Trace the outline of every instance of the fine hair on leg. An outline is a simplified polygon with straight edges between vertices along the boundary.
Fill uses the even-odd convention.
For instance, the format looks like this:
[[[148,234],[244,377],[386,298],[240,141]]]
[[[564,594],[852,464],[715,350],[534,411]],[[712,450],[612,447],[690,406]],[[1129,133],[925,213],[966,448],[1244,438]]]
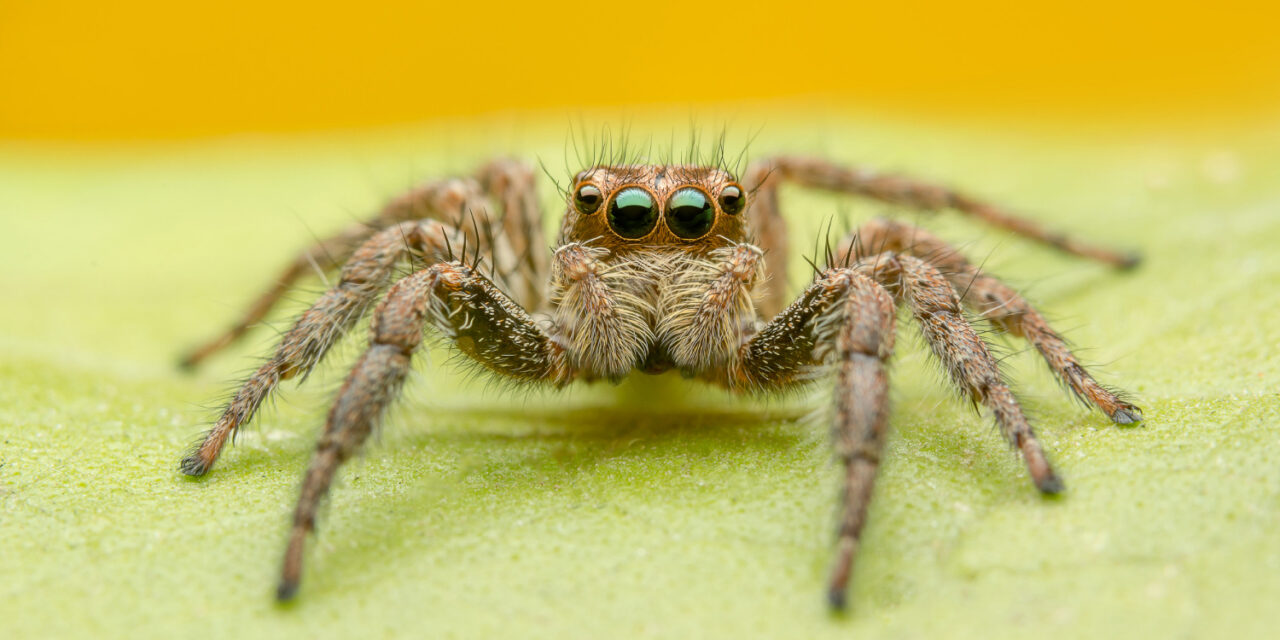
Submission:
[[[479,365],[500,376],[519,383],[565,385],[574,378],[561,350],[532,318],[473,269],[458,262],[437,264],[399,280],[374,312],[369,345],[344,382],[329,413],[324,430],[302,484],[285,555],[277,596],[284,601],[294,596],[300,581],[306,535],[315,529],[316,512],[339,467],[359,450],[399,391],[409,371],[412,356],[423,342],[424,327],[431,327]]]
[[[878,172],[867,168],[841,164],[826,159],[796,156],[778,156],[753,162],[742,175],[744,184],[752,194],[748,212],[756,241],[769,257],[768,280],[773,283],[760,307],[767,318],[780,311],[785,302],[785,284],[787,280],[787,225],[778,202],[778,189],[783,183],[790,182],[806,187],[865,197],[885,203],[929,211],[951,209],[996,227],[1005,229],[1070,254],[1099,261],[1121,269],[1134,268],[1140,261],[1140,256],[1132,252],[1121,252],[1087,243],[1066,234],[1050,230],[1037,222],[1010,212],[1004,207],[969,196],[940,185],[904,176]]]
[[[196,368],[209,357],[233,344],[263,319],[303,276],[314,270],[325,273],[342,266],[360,246],[376,233],[399,223],[423,220],[434,220],[454,224],[468,211],[483,211],[487,209],[478,185],[474,181],[458,178],[447,178],[428,181],[389,201],[373,216],[365,221],[354,224],[331,236],[319,240],[297,254],[231,327],[181,356],[180,366],[189,369]]]
[[[415,253],[431,261],[447,259],[452,240],[461,240],[457,232],[438,221],[400,223],[376,234],[355,251],[342,270],[340,280],[299,317],[281,340],[275,352],[242,385],[224,409],[212,427],[181,462],[180,469],[185,475],[200,476],[208,472],[220,454],[228,439],[244,424],[250,421],[262,403],[281,381],[299,376],[304,378],[338,340],[355,324],[385,287],[397,263]]]
[[[1117,424],[1130,424],[1142,421],[1141,409],[1124,399],[1116,392],[1098,383],[1073,353],[1067,343],[1049,324],[1042,314],[1011,287],[973,265],[956,249],[927,231],[908,224],[886,219],[874,219],[844,238],[834,254],[838,265],[854,262],[874,254],[886,251],[907,253],[933,265],[961,295],[962,303],[991,322],[995,328],[1028,341],[1040,354],[1053,373],[1074,395],[1088,405],[1097,407]]]
[[[786,390],[814,379],[819,374],[834,370],[835,378],[831,432],[836,455],[843,467],[836,551],[827,588],[828,603],[835,609],[844,609],[849,582],[888,428],[889,409],[887,365],[893,353],[896,317],[893,298],[882,285],[852,268],[834,268],[823,271],[801,295],[741,347],[735,363],[713,380],[735,391],[755,393]]]
[[[993,415],[996,423],[1010,444],[1022,454],[1035,485],[1042,493],[1053,494],[1063,490],[1062,482],[1053,470],[1019,403],[1003,379],[996,360],[983,340],[963,316],[958,294],[949,282],[931,265],[915,257],[896,253],[885,253],[861,260],[856,267],[872,276],[907,304],[926,341],[956,387],[973,402],[985,406]]]

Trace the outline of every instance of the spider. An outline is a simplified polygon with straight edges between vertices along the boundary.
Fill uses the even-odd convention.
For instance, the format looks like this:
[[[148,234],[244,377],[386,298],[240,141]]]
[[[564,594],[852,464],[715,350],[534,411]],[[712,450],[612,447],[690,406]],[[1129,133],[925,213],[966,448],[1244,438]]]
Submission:
[[[837,538],[826,596],[832,608],[842,610],[889,420],[887,367],[894,349],[897,307],[906,308],[959,393],[988,410],[1006,439],[1023,456],[1036,489],[1049,495],[1064,489],[987,344],[965,317],[964,306],[1001,331],[1028,341],[1070,392],[1120,425],[1140,422],[1141,410],[1095,380],[1039,312],[1013,289],[968,261],[961,253],[927,231],[890,219],[874,219],[840,240],[797,299],[786,301],[787,232],[777,195],[785,182],[926,210],[951,209],[1076,255],[1129,269],[1138,257],[1091,246],[1010,214],[1003,208],[930,183],[806,157],[776,157],[750,164],[739,181],[724,164],[651,164],[599,161],[572,177],[557,246],[548,254],[541,250],[541,218],[532,166],[507,158],[488,163],[472,176],[428,181],[388,203],[372,218],[303,250],[233,328],[185,357],[193,367],[258,323],[299,278],[326,257],[341,278],[296,320],[271,356],[246,380],[204,437],[179,464],[182,474],[206,475],[227,442],[284,379],[307,377],[333,344],[372,308],[370,342],[338,391],[299,491],[276,597],[288,601],[299,589],[306,537],[315,530],[317,509],[342,464],[357,453],[397,395],[429,328],[488,373],[524,385],[560,388],[578,381],[619,381],[635,369],[651,375],[672,370],[743,395],[773,394],[834,377],[833,443],[843,469]],[[392,283],[394,267],[407,259],[416,271]]]

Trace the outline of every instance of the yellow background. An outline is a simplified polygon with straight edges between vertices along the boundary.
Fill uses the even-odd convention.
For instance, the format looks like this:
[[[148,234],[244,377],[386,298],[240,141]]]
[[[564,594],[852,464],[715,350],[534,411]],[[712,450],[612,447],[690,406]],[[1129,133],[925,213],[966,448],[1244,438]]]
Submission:
[[[723,6],[693,1],[538,3],[447,2],[271,3],[239,0],[196,6],[170,0],[0,2],[0,138],[71,139],[173,138],[255,131],[290,131],[369,126],[507,110],[606,108],[622,105],[700,105],[776,99],[819,99],[866,109],[1042,119],[1230,120],[1280,114],[1280,51],[1275,10],[1228,2],[1182,6],[1163,2],[1074,2],[1060,6],[1031,2],[885,3],[739,2]]]

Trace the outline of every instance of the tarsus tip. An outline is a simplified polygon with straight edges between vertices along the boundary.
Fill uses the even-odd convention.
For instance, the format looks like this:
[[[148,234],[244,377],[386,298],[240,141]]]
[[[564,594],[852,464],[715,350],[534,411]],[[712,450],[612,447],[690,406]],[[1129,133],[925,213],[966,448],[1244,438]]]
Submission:
[[[210,468],[198,454],[191,454],[183,459],[179,466],[179,470],[182,474],[193,477],[199,477],[205,475]]]
[[[1121,259],[1117,264],[1117,267],[1122,270],[1131,270],[1136,268],[1141,265],[1143,258],[1139,252],[1134,251],[1122,254]]]
[[[1055,474],[1051,472],[1043,478],[1037,479],[1036,484],[1037,490],[1046,495],[1056,495],[1062,493],[1065,489],[1064,482]]]
[[[1143,419],[1143,415],[1141,409],[1132,405],[1119,408],[1109,416],[1115,424],[1125,425],[1140,423]]]
[[[847,605],[847,601],[846,590],[839,588],[832,588],[827,593],[827,600],[830,610],[834,613],[842,613],[846,611]]]

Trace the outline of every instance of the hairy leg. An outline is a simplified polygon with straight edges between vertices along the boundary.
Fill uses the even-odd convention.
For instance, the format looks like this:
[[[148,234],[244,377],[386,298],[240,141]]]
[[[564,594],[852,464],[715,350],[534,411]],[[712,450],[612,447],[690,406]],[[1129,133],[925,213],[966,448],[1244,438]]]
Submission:
[[[787,286],[787,269],[789,253],[789,236],[787,224],[781,213],[778,196],[779,179],[773,175],[773,167],[768,163],[755,163],[748,167],[743,177],[743,185],[751,195],[748,200],[748,208],[744,215],[748,216],[753,241],[767,257],[765,287],[760,303],[760,315],[765,318],[772,318],[786,306],[788,301]]]
[[[851,269],[828,269],[794,302],[739,348],[737,361],[725,372],[720,384],[739,391],[766,391],[784,389],[811,379],[816,372],[834,369],[836,377],[832,433],[835,450],[844,467],[836,551],[828,585],[828,600],[835,609],[844,608],[848,585],[887,432],[889,411],[887,365],[894,347],[895,319],[893,299],[880,284]]]
[[[916,257],[888,252],[854,262],[851,266],[827,268],[805,292],[741,347],[737,361],[717,381],[732,389],[745,392],[783,390],[808,381],[834,364],[838,368],[833,429],[837,450],[846,467],[838,544],[828,589],[829,603],[842,609],[887,428],[888,409],[886,364],[893,349],[894,317],[891,293],[910,307],[929,344],[957,386],[968,398],[989,408],[1003,434],[1023,456],[1037,489],[1047,494],[1062,491],[1062,483],[1052,469],[1017,400],[1001,378],[996,360],[961,313],[959,295],[935,268]]]
[[[962,296],[962,303],[992,322],[996,328],[1026,340],[1038,351],[1055,375],[1081,400],[1100,409],[1117,424],[1129,424],[1141,421],[1143,415],[1138,407],[1121,399],[1116,393],[1098,383],[1073,354],[1064,339],[1056,333],[1042,315],[1012,288],[973,265],[955,248],[926,231],[904,223],[878,218],[869,222],[842,240],[836,251],[836,266],[843,266],[883,251],[902,252],[915,256],[936,267]]]
[[[532,311],[542,310],[546,301],[544,289],[547,278],[548,265],[541,207],[537,196],[534,170],[526,162],[510,159],[499,159],[481,168],[477,175],[483,190],[500,206],[502,234],[507,247],[505,253],[494,250],[503,255],[495,255],[494,259],[506,285],[506,289],[521,306]]]
[[[403,222],[432,219],[451,224],[458,222],[466,211],[487,210],[478,183],[472,180],[452,178],[427,182],[390,201],[370,220],[352,225],[333,235],[318,241],[298,254],[230,328],[181,357],[180,366],[193,369],[210,356],[234,343],[252,327],[263,320],[270,311],[301,278],[313,270],[327,272],[342,266],[362,244],[379,231]]]
[[[1136,253],[1124,253],[1096,246],[1048,229],[1034,221],[1020,217],[997,205],[976,199],[942,186],[898,175],[878,173],[864,168],[845,166],[823,159],[787,156],[781,156],[753,163],[744,174],[744,185],[753,192],[749,213],[758,244],[769,253],[771,271],[768,278],[780,289],[785,286],[787,265],[785,224],[778,206],[777,190],[784,181],[792,181],[803,186],[867,197],[887,203],[927,210],[953,209],[997,227],[1006,229],[1071,254],[1096,260],[1121,268],[1130,268],[1138,265],[1139,257]],[[785,293],[772,292],[761,311],[771,312],[781,308]]]
[[[302,314],[282,339],[274,354],[246,380],[200,443],[182,460],[180,470],[187,475],[198,476],[206,474],[221,452],[226,442],[239,427],[250,420],[262,402],[282,380],[305,375],[321,360],[331,346],[354,325],[385,287],[396,264],[415,252],[430,262],[449,259],[451,243],[462,240],[457,232],[438,221],[402,223],[380,231],[355,251],[342,270],[340,281]]]
[[[423,341],[423,326],[431,325],[479,364],[502,376],[524,383],[567,384],[574,377],[561,348],[519,307],[482,276],[457,262],[436,265],[398,281],[374,313],[369,347],[348,376],[333,405],[300,492],[276,596],[285,601],[295,594],[300,581],[306,535],[315,529],[316,512],[340,465],[357,452],[396,396],[409,370],[411,357]]]
[[[1020,405],[1002,378],[997,363],[986,344],[963,316],[958,293],[936,268],[913,256],[885,253],[864,259],[857,267],[873,277],[910,306],[912,313],[933,353],[939,358],[956,387],[976,404],[981,404],[991,411],[999,428],[1009,442],[1022,454],[1036,487],[1044,493],[1050,494],[1062,491],[1062,483],[1053,470]]]
[[[847,297],[833,308],[825,323],[836,332],[831,344],[837,370],[833,437],[837,454],[845,466],[845,472],[836,556],[832,566],[828,586],[828,600],[832,607],[841,609],[845,607],[847,586],[858,547],[888,427],[889,412],[887,363],[892,354],[894,343],[895,317],[893,300],[884,289],[867,279],[858,279],[852,274],[838,274],[849,280]]]

